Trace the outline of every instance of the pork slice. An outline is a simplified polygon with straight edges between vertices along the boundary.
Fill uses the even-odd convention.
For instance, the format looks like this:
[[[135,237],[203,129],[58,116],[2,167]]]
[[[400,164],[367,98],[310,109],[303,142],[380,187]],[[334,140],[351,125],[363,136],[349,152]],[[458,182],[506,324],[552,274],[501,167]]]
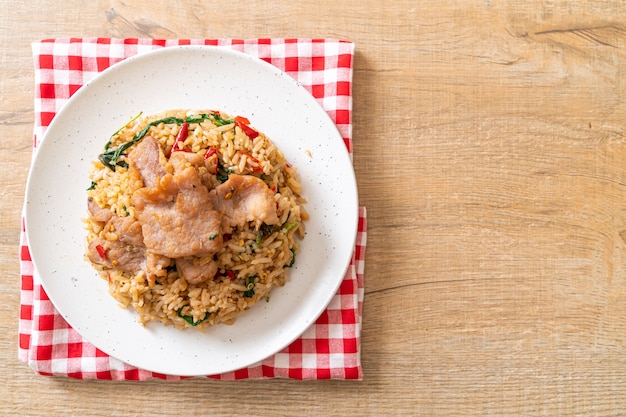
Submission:
[[[92,197],[88,197],[88,209],[91,219],[97,222],[105,223],[109,221],[113,215],[113,214],[110,210],[105,208],[101,208],[95,201]]]
[[[144,248],[125,244],[119,241],[113,242],[105,239],[95,238],[89,245],[87,249],[87,256],[92,263],[111,269],[117,269],[134,274],[142,270],[146,259],[146,249]],[[105,254],[104,259],[98,250],[97,246],[101,247]]]
[[[145,270],[146,274],[146,278],[148,283],[150,287],[154,286],[158,277],[161,277],[167,275],[167,271],[164,270],[173,263],[171,259],[162,255],[156,254],[150,251],[146,250]]]
[[[194,164],[194,160],[183,152],[175,152],[170,159],[174,174],[167,174],[160,178],[153,187],[145,187],[137,190],[133,196],[133,202],[138,220],[141,224],[144,242],[148,250],[171,258],[206,255],[216,253],[222,247],[222,239],[219,214],[213,209],[207,188],[202,184]],[[154,152],[151,158],[156,159]],[[146,165],[154,166],[153,162]]]
[[[144,245],[141,226],[138,221],[130,217],[123,217],[113,216],[105,226],[105,231],[117,234],[117,240],[109,240],[99,237],[88,244],[87,255],[91,262],[109,269],[113,269],[128,273],[135,274],[141,271],[145,271],[150,285],[154,285],[159,271],[163,270],[172,264],[172,260],[164,256],[147,251]]]
[[[234,227],[241,226],[248,222],[256,222],[259,226],[262,222],[270,225],[277,224],[279,220],[276,211],[276,204],[274,200],[274,194],[262,180],[254,176],[231,174],[225,182],[210,191],[210,199],[215,208],[222,216],[222,227],[225,233],[229,233]]]
[[[216,275],[218,267],[217,262],[213,261],[206,263],[201,263],[200,258],[192,257],[184,257],[175,259],[176,266],[179,272],[186,280],[189,284],[197,284],[212,278]]]
[[[112,216],[106,227],[107,230],[113,232],[118,236],[118,240],[125,244],[140,247],[144,247],[141,225],[139,223],[134,217],[127,216],[127,217]]]
[[[157,271],[162,270],[172,265],[172,259],[169,258],[162,255],[157,254],[150,251],[146,251],[146,271]]]
[[[96,238],[88,245],[87,256],[91,262],[109,269],[115,269],[134,274],[144,269],[146,255],[145,248],[129,245],[119,241],[111,241],[100,238]]]
[[[197,169],[204,166],[204,161],[203,157],[198,154],[190,152],[185,152],[180,151],[172,153],[169,160],[175,170],[181,170],[189,166],[191,166]]]
[[[130,169],[138,172],[143,181],[145,187],[151,188],[156,187],[160,178],[167,174],[166,163],[167,162],[163,152],[158,142],[150,136],[145,136],[141,141],[134,146],[128,157]]]
[[[112,268],[131,273],[135,273],[143,269],[145,265],[146,254],[143,242],[141,227],[137,221],[131,217],[122,217],[111,215],[110,219],[104,227],[106,232],[117,234],[117,240],[110,240],[99,237],[93,240],[88,246],[87,255],[91,262],[107,268]]]

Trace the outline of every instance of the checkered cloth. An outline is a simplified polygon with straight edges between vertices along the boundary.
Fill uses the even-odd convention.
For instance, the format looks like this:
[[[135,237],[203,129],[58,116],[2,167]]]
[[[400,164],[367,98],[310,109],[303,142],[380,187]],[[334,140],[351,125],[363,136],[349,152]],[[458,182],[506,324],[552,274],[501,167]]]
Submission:
[[[354,46],[351,42],[323,39],[254,39],[174,40],[83,38],[65,38],[39,41],[32,44],[35,67],[35,120],[33,145],[36,149],[52,119],[74,92],[101,71],[128,57],[160,48],[179,45],[210,45],[237,50],[266,61],[289,74],[313,95],[335,122],[351,155],[352,151],[352,73]],[[360,356],[360,339],[362,304],[364,292],[363,274],[366,237],[366,211],[362,206],[359,211],[358,235],[352,261],[337,293],[317,321],[289,346],[271,357],[244,369],[206,377],[225,380],[253,378],[332,379],[362,379]],[[21,272],[21,299],[19,329],[19,358],[25,362],[38,374],[70,377],[79,379],[142,380],[154,379],[179,380],[186,376],[165,375],[136,368],[107,355],[85,340],[57,312],[43,289],[30,257],[25,231],[22,225],[20,258]]]

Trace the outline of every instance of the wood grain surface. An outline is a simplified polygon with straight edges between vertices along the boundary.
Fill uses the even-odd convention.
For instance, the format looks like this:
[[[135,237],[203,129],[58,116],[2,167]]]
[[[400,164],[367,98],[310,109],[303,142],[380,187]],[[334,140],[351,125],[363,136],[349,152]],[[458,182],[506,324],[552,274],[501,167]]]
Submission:
[[[242,1],[220,2],[159,0],[24,2],[0,0],[0,183],[0,298],[0,312],[6,319],[0,323],[0,409],[3,415],[28,416],[243,415],[266,416],[440,415],[537,416],[570,415],[614,416],[626,414],[626,23],[626,4],[622,1],[497,0],[353,1]],[[354,161],[361,203],[367,207],[369,227],[366,261],[362,358],[365,377],[362,382],[265,380],[229,382],[198,379],[176,382],[152,381],[144,383],[85,381],[37,376],[17,358],[17,326],[20,288],[18,254],[21,209],[31,154],[34,84],[30,43],[36,39],[68,36],[185,38],[328,37],[352,40],[356,45],[354,80]]]

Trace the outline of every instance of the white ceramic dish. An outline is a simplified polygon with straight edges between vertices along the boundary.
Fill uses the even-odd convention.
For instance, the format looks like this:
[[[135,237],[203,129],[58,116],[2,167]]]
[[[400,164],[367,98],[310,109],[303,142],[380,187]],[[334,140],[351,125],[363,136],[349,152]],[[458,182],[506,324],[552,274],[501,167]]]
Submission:
[[[32,258],[45,290],[57,309],[73,328],[99,349],[133,366],[161,373],[188,376],[217,374],[252,365],[283,349],[311,325],[331,300],[343,278],[353,251],[358,219],[358,203],[355,177],[347,150],[333,122],[310,94],[287,75],[265,62],[241,53],[214,47],[187,46],[166,48],[127,59],[103,72],[85,85],[69,100],[50,125],[35,157],[27,183],[25,219]],[[307,234],[287,285],[272,292],[270,302],[258,304],[239,318],[233,326],[218,325],[203,333],[191,329],[183,331],[156,323],[143,327],[137,323],[134,311],[120,308],[108,293],[106,284],[84,259],[85,232],[81,219],[86,216],[86,192],[90,162],[96,158],[110,134],[140,111],[151,114],[174,108],[218,109],[248,117],[252,125],[267,134],[299,171],[311,219],[307,224]]]

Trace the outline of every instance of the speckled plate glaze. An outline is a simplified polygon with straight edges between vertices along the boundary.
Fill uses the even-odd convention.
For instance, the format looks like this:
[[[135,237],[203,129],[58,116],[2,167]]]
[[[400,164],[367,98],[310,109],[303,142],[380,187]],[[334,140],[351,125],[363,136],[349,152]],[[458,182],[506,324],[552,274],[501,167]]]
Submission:
[[[27,183],[25,217],[31,255],[46,292],[60,313],[83,337],[108,354],[136,367],[166,374],[193,376],[222,373],[252,365],[281,350],[303,333],[327,306],[341,283],[353,251],[358,219],[358,203],[355,177],[349,155],[333,122],[310,94],[290,77],[264,61],[231,50],[215,47],[185,46],[166,48],[129,58],[104,71],[81,88],[54,118],[36,155]],[[85,231],[81,220],[86,216],[86,192],[90,162],[95,159],[112,133],[140,111],[151,114],[174,108],[218,109],[248,117],[254,126],[267,134],[299,171],[311,219],[307,224],[307,232],[288,284],[273,291],[269,302],[259,304],[244,314],[232,326],[218,325],[204,333],[192,330],[182,331],[156,323],[143,327],[137,323],[134,311],[120,308],[108,293],[106,284],[84,259]]]

